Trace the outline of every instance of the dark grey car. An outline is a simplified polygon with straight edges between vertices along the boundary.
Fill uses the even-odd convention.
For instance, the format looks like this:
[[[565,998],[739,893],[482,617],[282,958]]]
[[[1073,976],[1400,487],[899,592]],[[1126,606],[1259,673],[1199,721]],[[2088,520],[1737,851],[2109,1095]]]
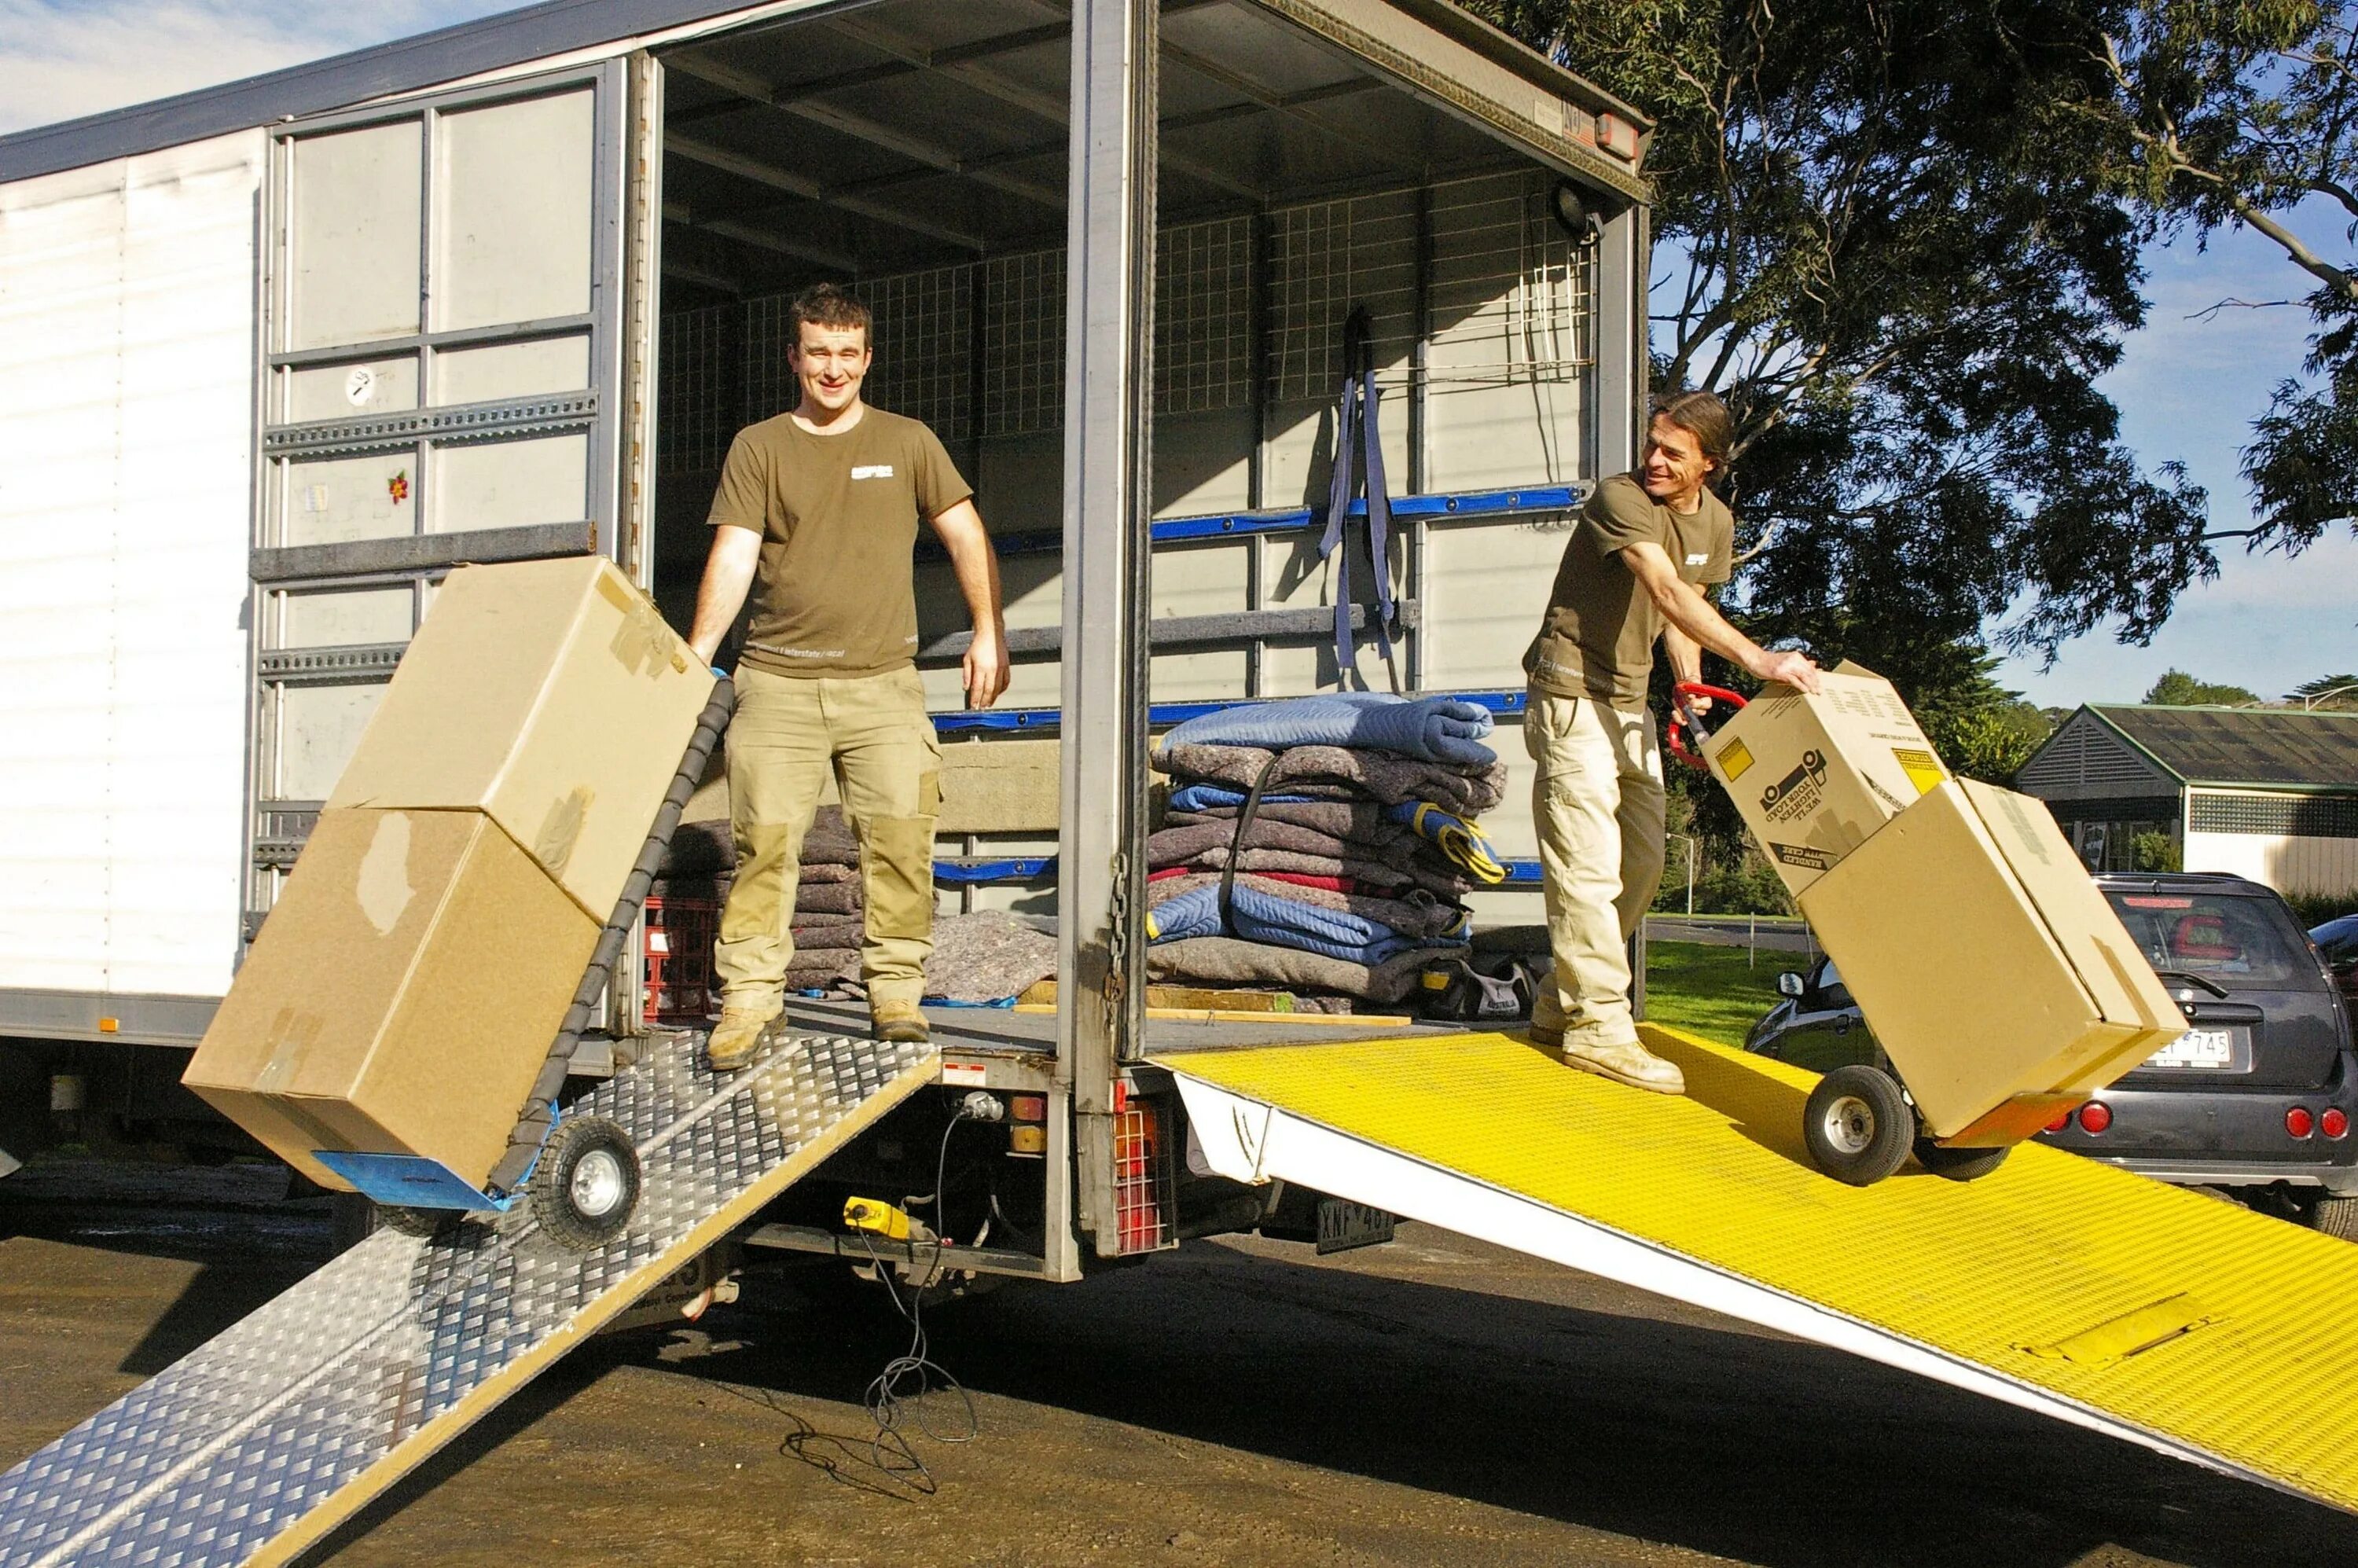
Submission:
[[[2189,1033],[2039,1135],[2040,1141],[2170,1182],[2224,1189],[2261,1208],[2299,1217],[2330,1233],[2358,1240],[2358,1072],[2348,1011],[2320,954],[2280,898],[2266,886],[2230,875],[2100,875],[2097,883],[2189,1018]],[[1848,1064],[1878,1062],[1880,1051],[1830,959],[1779,979],[1787,998],[1752,1028],[1746,1049],[1823,1072]]]

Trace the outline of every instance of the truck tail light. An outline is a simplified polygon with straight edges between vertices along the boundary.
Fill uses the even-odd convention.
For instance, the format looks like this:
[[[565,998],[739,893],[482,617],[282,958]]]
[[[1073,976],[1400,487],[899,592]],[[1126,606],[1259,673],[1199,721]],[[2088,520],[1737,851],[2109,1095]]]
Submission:
[[[2293,1106],[2285,1112],[2285,1126],[2288,1134],[2295,1139],[2308,1139],[2314,1130],[2315,1119],[2311,1112],[2304,1107]]]
[[[2113,1122],[2113,1114],[2106,1105],[2099,1101],[2091,1101],[2079,1109],[2078,1117],[2082,1129],[2089,1134],[2103,1134]]]
[[[2319,1120],[2320,1129],[2328,1139],[2340,1140],[2347,1136],[2350,1129],[2349,1116],[2339,1108],[2328,1108],[2320,1115]]]

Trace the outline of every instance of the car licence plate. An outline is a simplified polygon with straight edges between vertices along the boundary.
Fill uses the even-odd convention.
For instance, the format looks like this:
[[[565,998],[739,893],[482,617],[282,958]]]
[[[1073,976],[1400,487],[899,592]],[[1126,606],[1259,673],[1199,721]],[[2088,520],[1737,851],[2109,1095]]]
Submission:
[[[2248,1031],[2240,1027],[2192,1028],[2146,1060],[2146,1068],[2239,1071],[2248,1065]]]
[[[1322,1255],[1393,1241],[1397,1219],[1395,1216],[1368,1205],[1324,1197],[1316,1207],[1316,1252]]]

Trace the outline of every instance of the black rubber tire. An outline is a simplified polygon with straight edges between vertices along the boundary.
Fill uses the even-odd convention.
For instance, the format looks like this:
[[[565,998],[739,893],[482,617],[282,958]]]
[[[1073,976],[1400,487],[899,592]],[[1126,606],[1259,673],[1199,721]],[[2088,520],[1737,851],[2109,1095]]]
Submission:
[[[1949,1148],[1939,1145],[1926,1136],[1915,1140],[1914,1153],[1920,1166],[1929,1173],[1957,1183],[1970,1182],[1990,1173],[2003,1164],[2012,1151],[2010,1147],[1990,1148]]]
[[[628,1135],[617,1122],[600,1116],[564,1118],[551,1133],[540,1152],[528,1184],[533,1210],[544,1234],[572,1251],[591,1251],[606,1244],[625,1230],[641,1192],[641,1166]],[[583,1198],[594,1194],[598,1207],[584,1208]]]
[[[2346,1240],[2358,1241],[2358,1197],[2340,1197],[2321,1196],[2311,1205],[2306,1217],[2309,1227],[2323,1234]]]
[[[394,1206],[375,1205],[373,1208],[377,1227],[420,1238],[433,1238],[458,1217],[452,1211]]]
[[[1809,1097],[1804,1111],[1803,1136],[1812,1161],[1823,1173],[1851,1185],[1868,1186],[1894,1173],[1908,1158],[1916,1135],[1916,1119],[1898,1080],[1877,1068],[1861,1065],[1841,1066],[1823,1077]]]

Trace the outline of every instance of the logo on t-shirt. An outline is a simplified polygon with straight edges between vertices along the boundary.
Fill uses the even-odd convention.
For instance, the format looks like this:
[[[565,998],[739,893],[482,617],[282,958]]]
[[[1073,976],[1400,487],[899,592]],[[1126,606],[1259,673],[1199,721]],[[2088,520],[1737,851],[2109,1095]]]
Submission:
[[[1708,564],[1710,557],[1708,553],[1688,553],[1684,558],[1684,564],[1690,567],[1703,566]]]
[[[894,468],[889,464],[854,465],[850,470],[850,478],[855,481],[875,479],[892,479],[894,475]]]

